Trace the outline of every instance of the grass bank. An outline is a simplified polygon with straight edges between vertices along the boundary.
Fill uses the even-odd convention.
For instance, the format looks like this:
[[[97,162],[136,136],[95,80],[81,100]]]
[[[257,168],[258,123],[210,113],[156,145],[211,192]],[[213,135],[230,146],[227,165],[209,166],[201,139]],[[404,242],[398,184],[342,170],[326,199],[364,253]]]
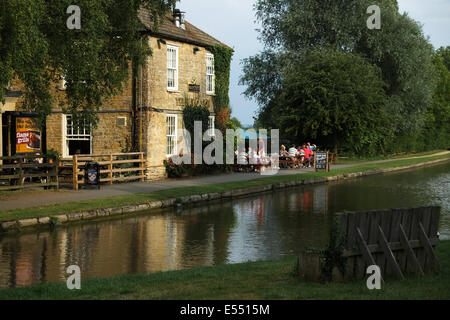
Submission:
[[[136,205],[148,203],[152,201],[157,201],[193,195],[198,195],[215,192],[220,193],[234,190],[267,185],[278,183],[283,183],[314,178],[322,178],[346,174],[392,168],[404,167],[416,164],[429,162],[434,160],[445,159],[450,159],[450,154],[443,155],[411,159],[394,160],[388,162],[367,164],[345,168],[335,169],[330,172],[313,172],[289,175],[279,175],[266,177],[245,181],[232,182],[213,184],[202,186],[194,186],[168,189],[147,193],[119,196],[58,204],[49,206],[45,206],[4,211],[0,211],[0,222],[33,218],[54,216],[60,214],[64,214],[131,205]]]
[[[374,156],[367,156],[363,157],[357,156],[347,156],[344,154],[338,158],[338,164],[351,164],[371,161],[386,160],[397,160],[407,158],[417,157],[428,156],[439,153],[448,151],[449,150],[440,149],[436,150],[432,150],[423,152],[412,152],[406,153],[406,152],[395,154],[382,155]]]
[[[443,269],[438,273],[430,273],[421,278],[412,275],[403,281],[387,279],[381,290],[368,290],[364,280],[342,283],[321,284],[302,281],[294,275],[296,261],[295,257],[283,259],[278,261],[258,262],[200,268],[143,275],[128,275],[114,278],[102,279],[82,280],[81,289],[73,291],[67,289],[65,283],[55,283],[39,285],[23,288],[6,289],[0,290],[0,299],[89,299],[141,299],[214,300],[218,299],[229,300],[243,299],[266,300],[285,299],[289,300],[308,299],[383,299],[391,300],[400,299],[450,299],[450,241],[443,241],[437,246],[436,253]]]

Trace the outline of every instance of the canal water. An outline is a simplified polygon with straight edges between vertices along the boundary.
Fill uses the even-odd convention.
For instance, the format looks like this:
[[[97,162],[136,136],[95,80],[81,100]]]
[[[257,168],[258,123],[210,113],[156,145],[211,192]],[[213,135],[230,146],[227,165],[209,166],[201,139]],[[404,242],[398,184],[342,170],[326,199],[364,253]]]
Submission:
[[[307,247],[321,247],[326,245],[333,214],[345,210],[353,211],[431,205],[442,206],[440,231],[441,239],[450,239],[450,162],[443,165],[319,185],[298,187],[225,202],[218,202],[178,209],[169,209],[120,219],[58,227],[55,231],[50,231],[0,236],[0,287],[23,286],[44,282],[65,281],[67,267],[74,264],[80,266],[82,279],[97,277],[108,277],[125,274],[145,273],[242,262],[274,259],[298,254],[301,249]]]

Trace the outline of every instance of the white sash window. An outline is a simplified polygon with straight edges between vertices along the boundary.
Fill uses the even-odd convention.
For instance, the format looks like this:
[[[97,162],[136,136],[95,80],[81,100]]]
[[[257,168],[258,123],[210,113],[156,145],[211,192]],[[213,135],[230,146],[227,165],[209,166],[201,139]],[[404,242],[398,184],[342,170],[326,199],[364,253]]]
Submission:
[[[208,127],[208,134],[209,136],[214,137],[215,135],[215,117],[213,116],[209,116]]]
[[[167,89],[171,91],[175,91],[178,90],[178,47],[172,46],[167,46]]]
[[[92,139],[91,128],[89,124],[85,122],[80,126],[75,126],[72,120],[72,115],[63,115],[63,157],[70,157],[75,154],[92,154]]]
[[[212,54],[207,54],[206,57],[206,93],[209,94],[214,94],[215,92],[215,81],[214,60],[214,55]]]
[[[166,118],[166,157],[170,157],[177,154],[177,115],[167,115]]]

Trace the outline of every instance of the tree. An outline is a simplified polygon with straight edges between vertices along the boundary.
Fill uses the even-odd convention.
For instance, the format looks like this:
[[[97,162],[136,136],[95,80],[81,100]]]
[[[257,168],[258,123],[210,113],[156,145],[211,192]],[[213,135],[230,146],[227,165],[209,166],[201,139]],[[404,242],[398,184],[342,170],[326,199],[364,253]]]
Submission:
[[[437,77],[437,81],[433,96],[433,102],[431,106],[425,114],[425,123],[422,134],[423,149],[431,149],[450,148],[450,62],[450,47],[438,49],[433,58],[433,63],[435,67]]]
[[[311,51],[323,49],[332,50],[358,55],[380,68],[383,81],[387,84],[384,89],[387,96],[385,111],[390,114],[389,128],[388,132],[394,132],[397,138],[410,139],[412,132],[418,132],[423,122],[423,114],[430,105],[433,91],[433,69],[431,61],[433,49],[428,40],[424,37],[421,26],[405,14],[400,14],[396,0],[362,1],[344,0],[337,1],[331,0],[258,0],[255,6],[257,19],[263,27],[260,33],[260,39],[265,45],[264,51],[257,55],[244,60],[243,65],[244,74],[241,79],[240,83],[247,86],[245,93],[248,97],[256,99],[260,106],[257,122],[267,127],[280,127],[273,115],[274,102],[282,91],[286,74],[294,71],[305,55]],[[367,7],[375,4],[381,7],[381,30],[368,30],[366,23],[368,18]]]
[[[129,76],[129,66],[143,64],[147,55],[151,54],[148,44],[142,40],[141,33],[143,27],[138,16],[141,9],[147,9],[152,24],[156,29],[160,20],[177,0],[79,0],[75,2],[81,10],[81,30],[68,30],[66,22],[70,15],[66,13],[68,7],[74,3],[70,0],[7,0],[0,3],[0,101],[4,101],[6,84],[15,76],[24,84],[24,109],[37,112],[44,118],[50,113],[53,103],[58,102],[79,120],[78,114],[95,123],[97,110],[107,98],[119,92]],[[52,85],[63,75],[68,86],[64,96],[55,102],[50,94]]]
[[[294,69],[286,74],[283,86],[283,90],[273,109],[277,121],[280,125],[281,134],[301,142],[307,138],[318,139],[324,144],[333,147],[336,154],[339,147],[343,147],[347,150],[357,153],[368,152],[383,149],[384,145],[387,127],[387,116],[384,109],[386,101],[384,90],[385,84],[382,80],[380,70],[357,55],[331,50],[310,51]]]
[[[234,117],[232,117],[229,121],[229,125],[227,126],[233,129],[243,128],[242,127],[242,125],[238,118]]]
[[[436,55],[442,58],[443,60],[443,62],[448,70],[450,70],[450,46],[446,46],[448,47],[441,47],[436,51]]]

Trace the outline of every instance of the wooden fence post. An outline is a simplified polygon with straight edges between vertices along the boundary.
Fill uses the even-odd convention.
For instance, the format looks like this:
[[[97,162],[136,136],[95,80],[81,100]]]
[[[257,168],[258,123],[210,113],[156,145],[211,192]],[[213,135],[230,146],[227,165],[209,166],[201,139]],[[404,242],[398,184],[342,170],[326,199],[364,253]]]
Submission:
[[[144,171],[145,173],[144,166],[144,154],[142,152],[139,154],[139,158],[141,162],[139,164],[140,169],[143,169],[140,171],[140,175],[144,176]],[[143,182],[145,181],[145,178],[140,178],[140,181]]]
[[[55,170],[56,190],[59,190],[59,158],[57,157],[56,156],[54,160]]]
[[[316,153],[314,150],[314,161],[313,165],[314,167],[314,171],[317,172],[318,171],[316,167],[316,163],[317,159],[316,157]]]
[[[78,157],[77,155],[73,155],[73,188],[74,190],[78,190]]]
[[[108,184],[111,185],[113,184],[113,155],[111,154],[110,153],[109,158],[108,171],[109,169],[108,176],[108,180],[109,178]]]
[[[22,186],[24,185],[25,179],[23,176],[24,176],[24,171],[22,165],[23,161],[22,158],[19,158],[19,185]]]

